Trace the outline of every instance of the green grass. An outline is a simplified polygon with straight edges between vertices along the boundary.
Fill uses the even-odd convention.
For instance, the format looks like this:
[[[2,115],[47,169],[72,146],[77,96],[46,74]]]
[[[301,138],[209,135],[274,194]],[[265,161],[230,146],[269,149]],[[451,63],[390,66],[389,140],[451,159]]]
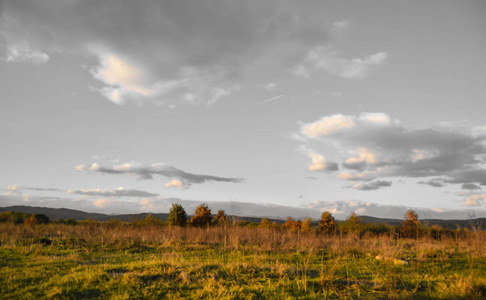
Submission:
[[[486,298],[486,255],[483,232],[456,240],[395,240],[388,237],[371,237],[359,240],[352,237],[323,237],[312,233],[308,235],[254,228],[211,228],[207,229],[154,227],[140,228],[111,228],[101,225],[93,229],[85,226],[39,225],[33,228],[21,225],[0,225],[0,295],[6,299],[162,299],[328,299],[360,299],[430,298],[439,299]],[[52,243],[42,242],[41,238],[49,239]]]

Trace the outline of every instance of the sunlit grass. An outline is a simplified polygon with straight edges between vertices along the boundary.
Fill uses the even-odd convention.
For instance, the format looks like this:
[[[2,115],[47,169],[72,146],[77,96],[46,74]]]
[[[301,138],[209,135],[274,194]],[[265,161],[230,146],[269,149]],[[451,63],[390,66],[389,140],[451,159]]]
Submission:
[[[398,240],[388,236],[372,236],[360,239],[351,235],[326,237],[315,233],[306,234],[274,229],[229,227],[197,228],[171,228],[160,226],[142,226],[136,227],[120,224],[98,224],[70,226],[55,224],[31,226],[0,224],[0,293],[2,297],[16,299],[50,298],[55,299],[78,298],[110,299],[205,299],[289,299],[364,298],[373,299],[404,298],[481,298],[486,296],[486,259],[485,232],[480,232],[454,239],[435,240],[428,238]]]

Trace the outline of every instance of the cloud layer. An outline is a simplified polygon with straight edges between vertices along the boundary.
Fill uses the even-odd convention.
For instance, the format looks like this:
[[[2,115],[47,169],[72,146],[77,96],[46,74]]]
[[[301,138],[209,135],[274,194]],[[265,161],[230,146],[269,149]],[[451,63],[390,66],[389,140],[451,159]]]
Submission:
[[[310,202],[297,207],[274,204],[229,201],[207,202],[213,213],[221,209],[225,210],[229,215],[267,217],[271,217],[284,219],[290,216],[296,219],[302,219],[308,217],[319,219],[323,211],[330,211],[338,220],[345,220],[353,211],[358,214],[384,218],[392,218],[403,219],[406,211],[412,209],[416,211],[420,218],[466,219],[473,215],[477,217],[486,217],[486,211],[475,208],[486,201],[486,194],[474,194],[463,209],[448,210],[431,208],[419,208],[394,205],[381,205],[374,203],[356,200],[332,201],[320,201]],[[168,213],[172,204],[181,204],[188,214],[193,214],[197,206],[201,204],[201,201],[185,200],[177,198],[153,197],[140,197],[145,191],[138,191],[129,195],[114,196],[121,189],[100,189],[82,190],[78,193],[70,192],[67,195],[80,194],[81,198],[72,198],[64,196],[46,196],[27,194],[21,192],[27,188],[13,186],[5,189],[5,193],[0,195],[0,206],[24,205],[45,207],[78,209],[89,212],[95,211],[109,214],[149,212],[161,212]]]
[[[400,122],[383,113],[364,113],[356,116],[337,114],[325,116],[314,122],[303,124],[300,129],[301,139],[306,141],[334,147],[340,152],[342,169],[336,176],[355,183],[352,187],[362,190],[374,190],[392,185],[390,181],[380,180],[384,178],[397,177],[420,178],[429,178],[418,182],[436,187],[441,187],[446,184],[461,184],[463,189],[471,190],[478,189],[486,184],[486,134],[478,134],[473,130],[455,130],[448,127],[440,127],[420,129],[408,128],[401,126]],[[311,171],[318,171],[322,166],[321,162],[326,161],[324,155],[312,156],[313,162]]]
[[[183,1],[171,0],[167,1],[143,0],[136,3],[125,0],[81,1],[18,0],[14,1],[3,1],[0,7],[0,43],[7,61],[31,61],[42,64],[49,60],[49,56],[64,53],[93,57],[95,61],[89,69],[92,75],[101,85],[96,89],[108,99],[120,105],[130,100],[139,102],[149,99],[161,104],[205,103],[210,105],[238,90],[239,79],[245,76],[245,68],[266,55],[278,58],[281,65],[285,65],[289,58],[304,57],[306,52],[326,43],[331,33],[335,34],[346,27],[346,22],[338,22],[333,25],[314,12],[312,7],[320,5],[316,3],[303,7],[292,1],[256,0],[244,1],[226,0],[206,1],[195,0]],[[368,65],[380,60],[373,55],[362,60],[351,60],[337,59],[337,66],[322,66],[339,76],[348,77],[361,76]]]
[[[153,164],[150,166],[144,166],[128,163],[118,165],[106,166],[102,166],[97,163],[94,163],[90,165],[80,165],[75,168],[79,171],[86,171],[91,173],[112,174],[125,174],[130,175],[138,179],[144,180],[153,179],[153,175],[159,175],[171,179],[171,181],[164,186],[168,188],[174,186],[180,189],[184,189],[193,184],[198,184],[208,182],[226,182],[239,183],[244,182],[242,178],[221,177],[215,176],[189,173],[166,164]]]

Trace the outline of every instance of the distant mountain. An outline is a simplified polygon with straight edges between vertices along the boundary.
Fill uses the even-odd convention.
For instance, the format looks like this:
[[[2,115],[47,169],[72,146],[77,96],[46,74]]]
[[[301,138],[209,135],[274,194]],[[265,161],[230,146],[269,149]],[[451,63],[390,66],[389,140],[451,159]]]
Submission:
[[[32,207],[30,206],[11,206],[7,207],[0,207],[0,212],[14,211],[31,214],[43,214],[48,216],[51,220],[66,219],[74,219],[79,221],[82,220],[91,219],[99,221],[106,221],[114,219],[117,219],[121,221],[130,221],[143,219],[149,215],[156,217],[164,221],[168,220],[169,214],[167,213],[148,213],[126,214],[120,214],[112,215],[97,213],[89,213],[77,210],[62,208]],[[247,221],[256,223],[260,223],[262,219],[261,217],[249,217],[229,216],[230,218],[234,218],[240,221]],[[270,222],[284,223],[284,220],[275,219],[270,219]]]
[[[31,214],[43,214],[48,216],[51,220],[64,219],[86,220],[88,218],[99,221],[106,221],[114,219],[117,219],[121,221],[132,221],[138,219],[143,219],[150,214],[151,215],[165,221],[168,219],[169,213],[149,213],[127,214],[112,215],[97,213],[89,213],[77,210],[62,208],[33,207],[29,206],[11,206],[9,207],[0,207],[0,212],[14,211]],[[439,225],[445,228],[456,229],[458,224],[462,227],[474,227],[484,229],[486,229],[486,218],[476,218],[478,219],[460,220],[423,219],[420,220],[422,224],[430,226],[435,225]],[[401,224],[403,220],[397,219],[380,218],[368,216],[358,216],[363,219],[363,223],[384,223],[392,225],[397,225]],[[245,221],[257,223],[261,223],[262,217],[238,216],[230,216],[230,218],[235,218],[240,221]],[[276,222],[280,224],[284,223],[285,220],[272,218],[269,222]],[[317,225],[316,219],[312,223]]]

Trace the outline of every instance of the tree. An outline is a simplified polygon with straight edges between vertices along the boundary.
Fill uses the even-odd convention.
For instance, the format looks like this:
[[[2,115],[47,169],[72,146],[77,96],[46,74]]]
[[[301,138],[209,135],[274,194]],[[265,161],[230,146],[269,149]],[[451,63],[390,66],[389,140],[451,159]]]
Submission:
[[[418,220],[418,216],[414,210],[408,210],[405,215],[404,221],[402,222],[401,227],[401,231],[403,236],[405,237],[416,238],[418,235],[419,228],[421,227],[420,221]]]
[[[271,225],[269,220],[268,218],[264,218],[260,221],[262,222],[258,225],[258,227],[263,228],[270,228]]]
[[[314,230],[311,223],[311,218],[306,218],[302,220],[301,227],[301,232],[313,232]]]
[[[169,217],[167,221],[168,225],[171,226],[179,226],[181,227],[186,225],[187,221],[187,215],[182,205],[178,204],[172,204],[171,209],[170,207]]]
[[[287,221],[282,225],[282,227],[289,230],[294,231],[296,232],[301,230],[301,228],[302,222],[299,220],[295,221],[292,217],[288,217]]]
[[[143,226],[164,225],[164,222],[158,218],[153,216],[150,214],[149,214],[142,220],[136,221],[138,222],[134,223]]]
[[[195,215],[191,218],[190,223],[191,226],[199,227],[203,227],[211,224],[212,218],[211,211],[206,204],[202,204],[197,207],[195,211]]]
[[[28,225],[39,224],[47,224],[50,222],[49,217],[43,214],[35,214],[33,215],[32,215],[27,219],[24,222],[24,224]]]
[[[349,233],[358,233],[361,231],[362,223],[362,218],[359,218],[356,214],[355,212],[352,212],[345,222],[345,227]]]
[[[336,228],[336,222],[334,218],[331,213],[330,213],[326,211],[322,213],[322,214],[318,224],[318,232],[328,234],[328,235],[335,232]]]
[[[218,210],[218,212],[216,216],[215,217],[215,224],[220,226],[227,225],[228,223],[228,218],[224,210]]]

